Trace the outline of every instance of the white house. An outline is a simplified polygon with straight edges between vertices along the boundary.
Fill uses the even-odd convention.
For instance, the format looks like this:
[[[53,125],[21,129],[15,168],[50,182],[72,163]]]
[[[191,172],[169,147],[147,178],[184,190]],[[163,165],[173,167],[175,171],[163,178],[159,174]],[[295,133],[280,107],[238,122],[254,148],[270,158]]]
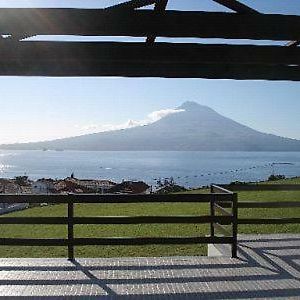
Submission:
[[[46,179],[42,178],[44,179],[40,179],[32,183],[31,187],[32,189],[32,193],[35,194],[47,194],[51,193],[54,187],[54,181],[51,179]]]

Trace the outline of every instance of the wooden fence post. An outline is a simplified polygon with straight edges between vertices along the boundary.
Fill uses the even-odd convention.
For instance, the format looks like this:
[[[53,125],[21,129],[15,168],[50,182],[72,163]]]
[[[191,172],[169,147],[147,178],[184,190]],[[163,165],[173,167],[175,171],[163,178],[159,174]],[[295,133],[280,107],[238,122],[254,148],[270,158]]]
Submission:
[[[211,217],[215,216],[214,206],[215,200],[215,195],[213,195],[214,191],[212,186],[211,185],[211,190],[210,207],[210,213]],[[211,220],[210,225],[210,233],[211,237],[214,237],[215,234],[214,229],[214,222],[215,221]]]
[[[237,258],[237,242],[238,224],[238,197],[237,193],[233,193],[232,196],[232,217],[233,215],[232,232],[233,240],[232,247],[232,258]]]
[[[73,200],[71,196],[70,197],[70,202],[68,202],[68,260],[74,260],[74,225],[73,221],[74,213],[74,203],[71,201]]]

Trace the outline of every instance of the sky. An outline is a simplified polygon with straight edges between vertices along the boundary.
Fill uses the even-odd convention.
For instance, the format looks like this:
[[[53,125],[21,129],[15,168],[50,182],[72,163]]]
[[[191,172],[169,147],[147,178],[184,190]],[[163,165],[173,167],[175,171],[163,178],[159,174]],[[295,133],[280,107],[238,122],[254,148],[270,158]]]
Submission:
[[[223,115],[258,130],[283,136],[300,139],[300,123],[299,119],[300,103],[300,83],[295,82],[247,81],[222,80],[142,78],[58,78],[36,77],[0,77],[0,144],[7,143],[46,140],[126,127],[155,121],[169,113],[186,101],[194,101],[212,108]],[[104,7],[120,1],[79,0],[31,1],[22,0],[16,1],[8,1],[0,0],[0,7],[14,6],[21,7],[84,7]],[[300,2],[293,0],[252,0],[243,2],[265,13],[300,14]],[[193,10],[228,11],[210,0],[169,0],[168,9]],[[212,42],[219,43],[224,41],[215,39],[210,41],[198,39],[194,42]],[[238,43],[246,43],[250,41],[238,41]],[[42,40],[50,37],[41,37]],[[271,43],[264,41],[260,43]]]

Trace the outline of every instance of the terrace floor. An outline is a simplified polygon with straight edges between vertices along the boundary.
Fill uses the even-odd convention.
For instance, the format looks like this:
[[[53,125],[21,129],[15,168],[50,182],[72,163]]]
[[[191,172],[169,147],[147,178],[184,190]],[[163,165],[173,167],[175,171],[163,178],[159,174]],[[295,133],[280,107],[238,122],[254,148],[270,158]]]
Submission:
[[[59,299],[63,296],[69,299],[169,299],[289,299],[300,299],[300,234],[294,235],[245,235],[239,236],[239,259],[233,259],[225,257],[171,257],[149,258],[78,259],[74,263],[65,259],[0,259],[0,295],[6,299],[15,299],[21,297],[25,299]]]

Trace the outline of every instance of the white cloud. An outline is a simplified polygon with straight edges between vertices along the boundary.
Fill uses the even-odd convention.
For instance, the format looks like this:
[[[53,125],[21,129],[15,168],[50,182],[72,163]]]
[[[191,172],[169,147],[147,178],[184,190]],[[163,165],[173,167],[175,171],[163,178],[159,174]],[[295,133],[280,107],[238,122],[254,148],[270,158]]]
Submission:
[[[182,109],[163,109],[165,110],[161,110],[155,111],[153,112],[148,115],[148,119],[152,122],[149,123],[151,123],[155,122],[171,114],[182,112],[185,111]]]
[[[127,122],[119,124],[89,124],[82,127],[81,127],[77,125],[76,127],[80,129],[80,134],[84,134],[91,133],[101,132],[117,130],[126,129],[141,126],[147,125],[155,122],[169,115],[176,113],[182,112],[185,110],[181,109],[165,109],[161,110],[155,111],[147,115],[149,116],[143,120],[128,120]]]

